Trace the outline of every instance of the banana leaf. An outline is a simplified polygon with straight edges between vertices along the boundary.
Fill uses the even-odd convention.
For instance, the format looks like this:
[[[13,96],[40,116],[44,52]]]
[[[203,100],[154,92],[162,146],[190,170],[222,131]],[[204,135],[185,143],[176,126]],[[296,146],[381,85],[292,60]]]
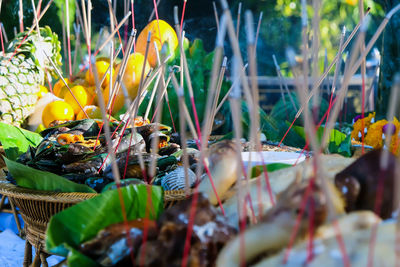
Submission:
[[[0,142],[4,149],[6,155],[8,159],[14,160],[20,155],[28,150],[30,146],[35,147],[41,142],[42,138],[39,134],[25,130],[15,126],[0,122]]]
[[[65,210],[53,216],[50,221],[47,229],[46,238],[46,250],[55,254],[67,257],[69,266],[97,266],[92,260],[81,254],[78,250],[80,244],[95,237],[99,231],[112,224],[118,223],[123,221],[119,194],[117,190],[112,190],[103,193],[97,197],[87,200]],[[131,185],[126,187],[121,188],[121,193],[125,206],[127,219],[132,220],[146,217],[146,209],[151,220],[156,220],[163,210],[163,195],[161,187],[141,185]]]
[[[57,175],[50,172],[38,170],[6,158],[4,158],[6,164],[9,172],[14,180],[16,181],[17,185],[23,187],[35,190],[40,190],[58,192],[77,192],[92,193],[96,193],[93,189],[85,185],[75,183],[69,180]]]

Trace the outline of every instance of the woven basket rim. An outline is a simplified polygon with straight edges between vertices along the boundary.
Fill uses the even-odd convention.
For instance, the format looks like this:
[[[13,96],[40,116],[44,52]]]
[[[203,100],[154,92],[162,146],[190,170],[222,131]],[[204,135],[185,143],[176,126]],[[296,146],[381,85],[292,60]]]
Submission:
[[[0,194],[5,196],[17,198],[22,199],[31,199],[39,201],[57,202],[70,203],[75,203],[98,196],[100,193],[92,193],[72,192],[68,193],[64,192],[58,192],[38,190],[30,189],[18,186],[11,183],[6,179],[4,175],[0,174]],[[189,189],[189,191],[184,190],[176,190],[164,191],[164,200],[169,201],[184,199],[193,192],[193,189]]]
[[[14,197],[21,199],[32,199],[40,201],[56,202],[73,203],[79,202],[99,195],[98,193],[90,193],[72,192],[68,193],[64,192],[57,192],[38,190],[30,189],[18,186],[11,183],[2,175],[0,177],[0,194],[10,197]]]

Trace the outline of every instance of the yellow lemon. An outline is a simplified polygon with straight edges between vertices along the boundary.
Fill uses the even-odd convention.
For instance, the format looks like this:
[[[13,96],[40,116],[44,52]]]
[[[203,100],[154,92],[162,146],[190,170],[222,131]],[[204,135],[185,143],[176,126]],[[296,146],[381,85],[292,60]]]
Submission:
[[[96,61],[95,66],[97,71],[99,82],[101,81],[105,74],[105,76],[104,81],[103,82],[101,86],[104,87],[109,84],[110,78],[110,76],[108,68],[110,64],[107,61],[103,60],[98,60],[100,61]],[[85,80],[90,86],[94,86],[95,84],[95,78],[93,74],[93,69],[91,72],[90,69],[86,71]]]
[[[70,104],[73,109],[75,114],[76,114],[81,110],[81,106],[82,108],[87,105],[89,98],[88,100],[88,95],[84,87],[80,85],[77,85],[71,88],[71,92],[69,91],[65,94],[64,99],[68,104]],[[78,100],[79,104],[77,102]]]
[[[144,74],[145,78],[150,69],[148,62],[144,63],[144,57],[142,53],[137,52],[130,55],[128,59],[126,69],[122,80],[124,85],[127,90],[129,95],[132,99],[136,97],[143,69],[143,65],[145,67]],[[119,89],[119,95],[123,98],[122,88]],[[120,66],[119,64],[115,72],[119,71]]]
[[[55,121],[69,121],[74,119],[74,113],[73,109],[69,104],[64,101],[60,100],[57,100],[46,105],[46,106],[43,111],[42,116],[42,120],[43,124],[46,128],[49,127],[50,123],[54,122]]]
[[[60,78],[55,84],[53,88],[53,94],[58,97],[60,98],[64,98],[65,95],[68,90],[68,89],[65,85],[63,81]],[[72,85],[72,84],[68,78],[64,78],[65,81],[67,82],[68,86]]]

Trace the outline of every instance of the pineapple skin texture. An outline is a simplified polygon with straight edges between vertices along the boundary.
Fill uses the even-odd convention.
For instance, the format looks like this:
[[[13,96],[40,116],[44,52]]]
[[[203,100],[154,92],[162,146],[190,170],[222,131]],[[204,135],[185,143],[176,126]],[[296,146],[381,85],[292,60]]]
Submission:
[[[8,53],[3,56],[0,56],[0,121],[6,123],[16,126],[20,126],[23,122],[34,110],[34,106],[38,99],[39,84],[43,84],[43,71],[38,68],[31,58],[26,58],[25,54],[19,54],[12,57],[12,53]]]
[[[13,40],[9,44],[6,54],[0,53],[0,122],[11,124],[17,126],[22,126],[28,116],[34,112],[35,106],[38,99],[39,86],[44,84],[45,78],[45,70],[54,77],[56,72],[47,58],[48,55],[53,61],[58,69],[61,64],[62,59],[60,54],[61,46],[57,34],[52,32],[49,26],[40,28],[40,37],[35,30],[26,37],[27,31],[21,33]]]

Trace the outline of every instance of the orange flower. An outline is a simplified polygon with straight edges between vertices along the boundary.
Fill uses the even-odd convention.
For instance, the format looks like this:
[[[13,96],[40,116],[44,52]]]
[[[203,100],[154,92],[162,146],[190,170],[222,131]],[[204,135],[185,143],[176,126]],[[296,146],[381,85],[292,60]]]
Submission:
[[[362,118],[364,119],[359,119],[353,123],[353,130],[351,134],[351,140],[358,141],[362,140],[361,139],[362,133],[363,130],[365,135],[368,131],[371,124],[374,123],[375,117],[375,112],[372,112],[374,113],[370,113],[367,117]],[[362,126],[364,126],[364,129],[362,129]]]

